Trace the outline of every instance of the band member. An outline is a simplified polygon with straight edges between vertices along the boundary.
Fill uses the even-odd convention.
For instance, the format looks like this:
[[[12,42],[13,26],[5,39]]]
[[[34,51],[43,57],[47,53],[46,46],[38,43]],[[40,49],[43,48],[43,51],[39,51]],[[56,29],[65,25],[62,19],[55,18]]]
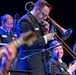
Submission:
[[[13,33],[15,32],[12,31],[13,25],[14,23],[13,18],[10,14],[6,14],[1,17],[1,21],[0,34],[0,43],[8,43],[12,41],[16,38],[17,38],[17,35]]]
[[[72,74],[76,69],[76,63],[70,64],[68,68],[67,64],[62,61],[62,58],[64,54],[63,46],[61,42],[57,40],[55,40],[50,43],[50,47],[57,46],[57,47],[53,47],[55,48],[51,49],[52,54],[52,58],[50,58],[50,59],[46,65],[48,74],[51,75],[56,75],[54,74],[61,75],[67,75],[65,74],[69,75],[73,75]],[[58,45],[59,45],[60,46],[58,46]]]
[[[52,7],[47,1],[43,0],[38,0],[35,4],[34,8],[32,9],[34,10],[29,11],[23,16],[18,20],[17,27],[17,32],[18,36],[22,35],[20,34],[26,32],[29,30],[31,30],[35,32],[37,36],[38,39],[37,39],[31,47],[27,46],[26,44],[21,46],[19,49],[20,53],[21,52],[19,57],[22,58],[25,56],[32,54],[39,51],[40,50],[41,50],[45,47],[48,42],[54,39],[54,33],[48,33],[49,31],[49,26],[48,22],[45,21],[45,18],[46,20],[48,16],[50,12],[50,11],[52,8]],[[29,69],[33,71],[31,74],[32,75],[46,75],[46,71],[45,64],[43,64],[47,62],[45,62],[46,60],[46,56],[42,53],[39,54],[31,57],[29,59],[19,60],[18,69],[21,70],[29,70]],[[24,51],[22,52],[20,51],[25,50],[25,53]],[[29,51],[30,50],[32,51]]]

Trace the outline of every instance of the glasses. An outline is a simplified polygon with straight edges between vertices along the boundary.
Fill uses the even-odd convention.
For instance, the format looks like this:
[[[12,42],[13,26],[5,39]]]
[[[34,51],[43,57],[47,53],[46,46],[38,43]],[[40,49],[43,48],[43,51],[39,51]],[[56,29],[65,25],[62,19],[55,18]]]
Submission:
[[[42,12],[40,8],[39,9],[44,17],[48,17],[48,15]]]

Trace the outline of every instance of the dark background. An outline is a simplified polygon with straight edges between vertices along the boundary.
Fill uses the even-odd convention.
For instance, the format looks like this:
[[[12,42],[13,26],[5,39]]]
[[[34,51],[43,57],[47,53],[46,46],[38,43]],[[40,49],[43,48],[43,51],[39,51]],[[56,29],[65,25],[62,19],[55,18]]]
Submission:
[[[50,17],[56,21],[59,25],[66,29],[72,28],[73,30],[73,32],[71,36],[66,40],[65,41],[72,50],[73,45],[75,44],[76,34],[76,29],[75,31],[76,27],[76,5],[75,0],[47,0],[52,6],[53,8],[51,12],[50,13]],[[25,9],[25,4],[29,1],[31,0],[1,0],[0,1],[0,16],[1,16],[7,13],[10,14],[15,18],[15,16],[16,12],[19,16],[19,18],[27,12]],[[63,59],[67,64],[73,60],[73,58],[65,49],[65,54],[63,58]],[[32,0],[34,3],[38,0]]]

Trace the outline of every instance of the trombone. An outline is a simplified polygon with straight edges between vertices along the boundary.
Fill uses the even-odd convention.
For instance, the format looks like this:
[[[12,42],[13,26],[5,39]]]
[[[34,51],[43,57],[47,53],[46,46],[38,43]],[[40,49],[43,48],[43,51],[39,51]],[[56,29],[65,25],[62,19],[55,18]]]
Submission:
[[[73,52],[73,50],[63,41],[66,40],[72,34],[73,31],[72,28],[69,28],[69,29],[65,29],[58,24],[52,18],[48,16],[47,18],[50,20],[51,23],[59,30],[61,33],[62,34],[62,38],[59,37],[55,32],[53,31],[58,39],[65,45],[63,46],[65,50],[74,58],[74,60],[76,60],[76,57],[75,56],[76,56],[76,54]],[[32,4],[30,5],[31,7],[29,9],[31,9],[31,7],[33,7],[35,4],[32,1],[30,1],[25,4],[25,8],[28,12],[27,5]],[[66,47],[68,47],[66,48]],[[69,48],[67,49],[67,48]],[[68,50],[68,49],[70,49]],[[71,50],[69,51],[69,50]],[[72,51],[70,52],[70,51]]]
[[[57,34],[55,34],[57,38],[58,37],[59,40],[65,45],[65,46],[63,46],[66,51],[74,58],[74,60],[76,60],[76,57],[75,56],[76,56],[76,54],[73,52],[73,50],[63,41],[66,40],[71,35],[72,32],[73,31],[72,28],[70,28],[66,30],[66,29],[63,28],[58,24],[53,19],[48,16],[48,18],[54,26],[56,26],[56,27],[62,33],[62,38],[60,38]],[[67,46],[65,47],[65,46]],[[66,48],[66,47],[68,47]],[[67,49],[67,48],[69,48]],[[69,51],[69,50],[71,50]],[[70,51],[72,51],[70,52]],[[68,49],[69,49],[69,50]],[[71,52],[72,52],[72,53]],[[72,54],[73,53],[73,54]]]

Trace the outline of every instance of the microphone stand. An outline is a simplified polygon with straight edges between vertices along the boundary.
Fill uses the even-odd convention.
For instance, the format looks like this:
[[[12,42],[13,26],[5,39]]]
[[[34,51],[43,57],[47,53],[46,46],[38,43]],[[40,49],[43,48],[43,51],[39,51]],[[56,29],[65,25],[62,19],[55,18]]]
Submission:
[[[24,57],[22,58],[19,59],[22,60],[23,60],[30,57],[41,53],[49,50],[49,49],[53,49],[53,48],[63,45],[61,44],[59,45],[50,47],[46,49],[43,49],[40,51],[32,54]]]
[[[17,55],[17,56],[14,60],[11,66],[11,69],[15,69],[16,64],[18,61],[19,60],[24,60],[28,58],[41,53],[47,51],[49,51],[49,49],[53,49],[53,48],[63,45],[61,44],[59,45],[50,47],[46,49],[42,49],[41,51],[41,49],[37,49],[25,51],[26,50],[20,51]],[[29,55],[25,56],[22,58],[20,58],[18,57],[21,52],[25,52],[32,51],[36,51],[34,50],[39,50],[39,51]]]

